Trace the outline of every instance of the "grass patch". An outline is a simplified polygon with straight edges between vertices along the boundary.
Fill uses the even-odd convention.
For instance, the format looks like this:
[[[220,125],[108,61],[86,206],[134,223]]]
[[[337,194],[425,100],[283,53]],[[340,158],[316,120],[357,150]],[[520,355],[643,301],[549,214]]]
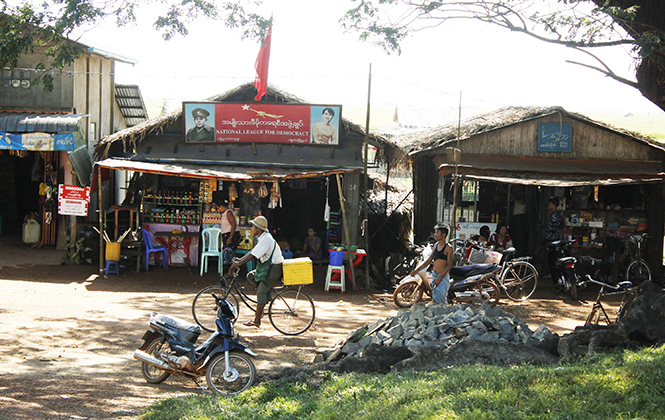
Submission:
[[[233,418],[238,419],[377,419],[453,419],[457,420],[500,419],[569,419],[573,420],[612,419],[665,419],[665,346],[631,351],[617,352],[578,362],[546,367],[521,366],[509,367],[485,366],[463,366],[431,373],[393,373],[386,375],[334,374],[316,390],[298,382],[276,386],[262,384],[234,397],[209,395],[176,398],[162,401],[151,406],[142,418],[146,420],[186,419],[191,420]]]

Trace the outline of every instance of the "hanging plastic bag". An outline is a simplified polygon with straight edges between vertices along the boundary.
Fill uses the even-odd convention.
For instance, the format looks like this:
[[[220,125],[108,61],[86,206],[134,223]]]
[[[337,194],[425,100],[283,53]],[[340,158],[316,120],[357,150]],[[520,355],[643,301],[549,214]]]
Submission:
[[[323,219],[325,222],[329,222],[330,218],[330,208],[328,199],[329,191],[329,180],[330,179],[326,178],[326,187],[327,191],[326,196],[326,201],[324,209],[324,214]]]

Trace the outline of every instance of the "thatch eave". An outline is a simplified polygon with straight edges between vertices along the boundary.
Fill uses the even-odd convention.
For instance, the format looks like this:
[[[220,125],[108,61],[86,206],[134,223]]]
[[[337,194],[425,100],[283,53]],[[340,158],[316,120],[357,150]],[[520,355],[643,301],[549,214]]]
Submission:
[[[162,131],[166,125],[176,121],[182,117],[182,109],[178,109],[166,114],[150,119],[133,127],[122,130],[103,138],[95,148],[94,153],[95,158],[101,160],[109,157],[110,147],[117,142],[123,142],[123,151],[131,152],[149,135],[156,134]],[[367,142],[379,149],[378,159],[388,162],[392,165],[399,163],[405,159],[402,149],[382,136],[370,131],[367,136]],[[308,102],[296,96],[281,90],[270,84],[267,90],[267,100],[271,103],[280,103],[307,104]],[[202,100],[202,102],[224,102],[245,92],[255,89],[253,83],[246,83],[223,93]],[[360,126],[342,117],[342,124],[345,130],[365,136],[365,130]]]
[[[401,147],[404,154],[410,157],[423,153],[434,154],[440,153],[445,147],[452,146],[457,140],[464,141],[477,135],[501,129],[513,125],[555,114],[563,115],[622,135],[640,143],[665,150],[664,145],[644,135],[619,128],[594,120],[581,114],[572,113],[559,106],[552,107],[505,107],[493,112],[472,117],[460,123],[453,123],[420,132],[406,134],[393,139],[396,144]]]

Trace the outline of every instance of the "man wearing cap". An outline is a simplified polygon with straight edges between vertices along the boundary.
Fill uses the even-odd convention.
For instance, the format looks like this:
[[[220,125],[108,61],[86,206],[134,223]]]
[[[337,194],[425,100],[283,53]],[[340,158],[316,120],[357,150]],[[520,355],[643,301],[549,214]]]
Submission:
[[[195,108],[192,112],[194,119],[195,127],[193,127],[187,131],[186,140],[188,142],[215,142],[215,129],[207,124],[208,117],[210,116],[210,112],[202,108]]]
[[[246,277],[247,282],[257,287],[257,309],[255,315],[255,319],[243,325],[260,327],[265,305],[272,299],[271,294],[272,287],[276,285],[283,276],[282,262],[284,260],[279,246],[272,236],[268,231],[268,221],[264,216],[259,216],[249,222],[252,224],[252,235],[259,237],[258,242],[251,251],[241,258],[234,258],[234,259],[229,271],[233,270],[242,265],[255,258],[258,259],[260,264],[266,263],[270,260],[271,264],[270,269],[265,280],[257,280],[256,277],[257,272],[260,268],[250,271]]]

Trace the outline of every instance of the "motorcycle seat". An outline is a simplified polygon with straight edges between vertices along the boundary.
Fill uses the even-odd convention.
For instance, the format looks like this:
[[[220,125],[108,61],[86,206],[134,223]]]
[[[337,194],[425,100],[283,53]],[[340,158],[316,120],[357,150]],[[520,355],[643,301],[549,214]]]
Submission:
[[[451,267],[450,274],[453,277],[467,277],[476,275],[489,273],[497,269],[498,265],[495,263],[491,263],[489,264],[474,264],[463,266],[455,266]]]
[[[200,335],[202,333],[202,329],[199,325],[188,322],[178,318],[160,314],[155,312],[151,313],[151,323],[154,323],[153,320],[164,325],[183,331]]]

